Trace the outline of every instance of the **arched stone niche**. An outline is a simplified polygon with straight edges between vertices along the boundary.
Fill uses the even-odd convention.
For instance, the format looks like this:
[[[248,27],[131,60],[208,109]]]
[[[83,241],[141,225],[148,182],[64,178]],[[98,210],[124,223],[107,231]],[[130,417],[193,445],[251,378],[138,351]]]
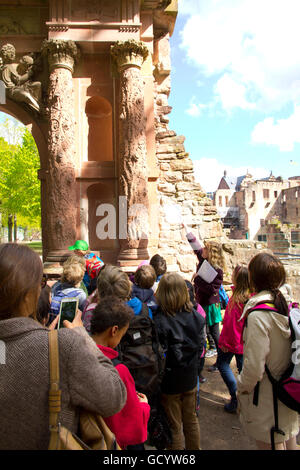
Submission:
[[[105,180],[107,181],[91,185],[87,188],[88,212],[88,222],[89,246],[96,250],[100,250],[102,259],[106,262],[111,262],[115,261],[113,257],[118,255],[119,245],[117,240],[118,232],[118,209],[115,196],[115,180]],[[102,235],[109,230],[110,238],[101,238]]]
[[[88,136],[88,161],[104,162],[105,161],[113,161],[113,135],[112,131],[113,127],[112,122],[112,107],[108,100],[99,96],[93,96],[86,103],[85,111],[87,116],[89,129]]]

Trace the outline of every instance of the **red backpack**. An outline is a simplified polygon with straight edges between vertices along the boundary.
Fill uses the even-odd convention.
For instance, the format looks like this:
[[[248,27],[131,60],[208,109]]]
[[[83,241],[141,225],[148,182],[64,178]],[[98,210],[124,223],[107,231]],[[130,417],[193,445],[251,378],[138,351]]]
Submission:
[[[88,274],[91,279],[96,279],[100,271],[104,264],[102,260],[100,260],[95,254],[93,257],[85,260],[86,262],[86,269]]]

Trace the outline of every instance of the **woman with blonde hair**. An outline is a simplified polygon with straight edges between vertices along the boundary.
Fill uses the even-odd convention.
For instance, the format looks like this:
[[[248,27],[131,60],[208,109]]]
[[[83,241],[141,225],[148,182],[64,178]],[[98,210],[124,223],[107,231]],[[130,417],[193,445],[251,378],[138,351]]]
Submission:
[[[172,444],[169,450],[200,450],[200,431],[199,422],[196,412],[197,379],[198,371],[198,358],[203,349],[205,340],[204,330],[205,322],[204,318],[195,311],[191,302],[185,281],[178,273],[168,273],[162,276],[156,292],[156,298],[159,308],[154,318],[158,333],[160,343],[163,348],[166,358],[165,371],[161,385],[162,397],[162,403],[169,419],[172,433]]]
[[[209,283],[197,274],[194,276],[193,282],[194,280],[195,295],[197,303],[200,304],[206,313],[207,332],[211,335],[215,344],[215,350],[211,343],[205,357],[210,357],[217,354],[218,345],[220,333],[220,329],[219,325],[222,320],[219,291],[223,281],[223,272],[225,269],[225,261],[221,243],[213,241],[205,241],[204,244],[200,238],[199,242],[194,235],[184,226],[181,227],[185,229],[187,239],[197,257],[198,261],[196,272],[197,273],[202,264],[206,260],[214,268],[217,274],[215,278]],[[207,369],[212,372],[218,370],[215,363],[214,365]]]

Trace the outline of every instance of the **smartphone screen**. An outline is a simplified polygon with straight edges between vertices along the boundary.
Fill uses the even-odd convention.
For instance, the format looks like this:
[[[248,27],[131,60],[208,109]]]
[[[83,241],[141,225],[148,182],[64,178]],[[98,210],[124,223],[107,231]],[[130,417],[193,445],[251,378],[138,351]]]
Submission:
[[[65,298],[61,300],[60,311],[60,315],[58,328],[60,328],[64,327],[63,322],[65,320],[72,322],[74,318],[77,311],[78,305],[78,298]]]

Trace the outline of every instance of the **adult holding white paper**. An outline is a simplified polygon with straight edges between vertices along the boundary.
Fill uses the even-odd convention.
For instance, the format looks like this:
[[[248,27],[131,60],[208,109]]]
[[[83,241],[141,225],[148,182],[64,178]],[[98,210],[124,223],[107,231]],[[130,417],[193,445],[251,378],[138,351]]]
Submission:
[[[211,241],[207,241],[197,240],[193,233],[188,231],[188,228],[182,223],[182,228],[188,241],[197,257],[198,261],[197,270],[193,280],[194,284],[196,301],[202,306],[206,313],[206,317],[207,331],[210,333],[217,348],[219,340],[220,332],[219,324],[222,320],[219,294],[219,290],[223,280],[223,272],[225,265],[221,244]],[[208,370],[213,371],[217,370],[215,365]],[[209,349],[213,349],[211,344]]]

